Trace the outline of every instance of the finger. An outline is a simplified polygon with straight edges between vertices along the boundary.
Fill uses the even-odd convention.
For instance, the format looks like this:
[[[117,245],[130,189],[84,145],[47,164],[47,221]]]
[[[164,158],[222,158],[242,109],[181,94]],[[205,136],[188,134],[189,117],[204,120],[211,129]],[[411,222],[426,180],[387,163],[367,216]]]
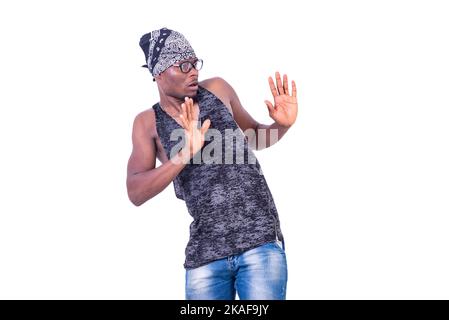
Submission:
[[[190,99],[191,109],[191,120],[193,121],[197,121],[198,119],[197,114],[196,116],[196,111],[194,106],[193,99],[190,98],[189,101]]]
[[[285,94],[289,95],[288,80],[288,78],[286,74],[283,77],[283,87]]]
[[[187,107],[185,103],[184,102],[181,106],[181,110],[182,110],[180,115],[179,116],[180,121],[181,119],[182,126],[186,129],[190,128],[189,127],[189,120],[187,118]]]
[[[190,104],[191,115],[191,119],[192,121],[196,121],[198,119],[195,116],[195,110],[193,100],[192,98],[189,98]]]
[[[273,106],[271,102],[267,100],[265,100],[265,103],[267,107],[270,114],[271,114],[275,111]]]
[[[292,96],[295,97],[297,96],[297,90],[296,86],[295,81],[292,81]]]
[[[192,121],[195,128],[199,128],[200,122],[199,124],[198,118],[199,114],[198,116],[193,100],[194,99],[190,99],[191,103],[191,121]]]
[[[186,120],[189,122],[191,122],[191,112],[190,99],[187,97],[185,97],[185,103],[184,103],[186,107]]]
[[[210,119],[206,119],[203,123],[203,124],[200,130],[201,134],[204,135],[207,131],[209,128],[211,123]]]
[[[276,88],[273,80],[271,76],[270,76],[268,80],[269,80],[269,83],[270,89],[274,98],[279,95],[279,94]]]
[[[180,115],[179,118],[183,128],[188,129],[188,126],[186,116],[186,107],[184,103],[181,106],[181,110],[182,110]]]
[[[278,90],[280,95],[284,94],[284,92],[280,76],[279,72],[276,72],[276,81]]]

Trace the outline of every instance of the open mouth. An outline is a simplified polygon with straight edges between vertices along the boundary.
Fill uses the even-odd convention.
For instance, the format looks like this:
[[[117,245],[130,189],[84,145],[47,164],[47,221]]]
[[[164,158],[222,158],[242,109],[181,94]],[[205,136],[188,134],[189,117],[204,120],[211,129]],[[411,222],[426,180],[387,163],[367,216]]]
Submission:
[[[198,79],[189,79],[193,81],[191,82],[186,86],[191,87],[197,87],[198,85]]]

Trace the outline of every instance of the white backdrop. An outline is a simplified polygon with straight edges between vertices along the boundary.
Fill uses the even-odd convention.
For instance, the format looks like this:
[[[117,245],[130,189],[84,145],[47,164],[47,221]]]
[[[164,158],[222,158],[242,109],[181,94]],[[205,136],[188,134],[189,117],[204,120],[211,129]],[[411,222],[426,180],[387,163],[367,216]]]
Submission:
[[[205,62],[199,80],[219,75],[228,81],[237,92],[244,107],[261,123],[271,124],[264,102],[270,95],[267,78],[276,71],[287,74],[298,83],[299,115],[296,124],[275,147],[256,152],[275,200],[285,236],[289,268],[288,299],[449,299],[448,216],[449,59],[447,6],[445,1],[227,1],[219,3],[210,1],[75,1],[3,1],[0,5],[1,58],[0,63],[0,182],[0,299],[184,299],[184,249],[191,220],[182,201],[175,198],[172,184],[155,198],[138,208],[129,203],[126,192],[126,165],[131,149],[131,129],[134,116],[159,100],[157,89],[146,69],[140,68],[145,58],[138,44],[141,35],[164,26],[182,32]]]

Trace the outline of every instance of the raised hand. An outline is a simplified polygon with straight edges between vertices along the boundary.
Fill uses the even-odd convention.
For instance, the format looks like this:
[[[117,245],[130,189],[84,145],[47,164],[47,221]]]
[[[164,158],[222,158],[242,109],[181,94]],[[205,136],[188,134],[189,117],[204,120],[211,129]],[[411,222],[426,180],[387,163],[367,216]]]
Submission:
[[[283,83],[281,82],[281,78],[279,72],[275,72],[276,82],[276,87],[271,76],[268,78],[270,88],[274,99],[274,106],[269,100],[265,100],[269,113],[270,117],[278,124],[285,127],[290,127],[295,121],[298,113],[297,92],[296,85],[294,81],[292,81],[292,95],[289,94],[289,90],[288,79],[286,73],[283,77]]]
[[[184,129],[186,142],[181,152],[183,156],[183,161],[187,162],[201,149],[204,144],[205,139],[204,138],[205,134],[209,128],[211,123],[209,119],[206,119],[203,123],[201,128],[198,128],[198,114],[195,114],[193,99],[185,97],[185,102],[181,106],[182,109],[181,114],[179,117],[181,124]]]

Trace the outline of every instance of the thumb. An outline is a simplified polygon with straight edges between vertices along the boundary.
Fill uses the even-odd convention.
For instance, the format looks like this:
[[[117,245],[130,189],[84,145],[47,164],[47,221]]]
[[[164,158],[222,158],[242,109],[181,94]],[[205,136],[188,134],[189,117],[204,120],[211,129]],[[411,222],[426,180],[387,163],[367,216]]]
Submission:
[[[274,111],[274,108],[271,102],[267,100],[265,100],[265,104],[266,104],[269,112],[271,115]]]
[[[210,119],[206,119],[203,123],[201,128],[200,130],[202,135],[204,135],[207,130],[209,129],[211,123]]]

